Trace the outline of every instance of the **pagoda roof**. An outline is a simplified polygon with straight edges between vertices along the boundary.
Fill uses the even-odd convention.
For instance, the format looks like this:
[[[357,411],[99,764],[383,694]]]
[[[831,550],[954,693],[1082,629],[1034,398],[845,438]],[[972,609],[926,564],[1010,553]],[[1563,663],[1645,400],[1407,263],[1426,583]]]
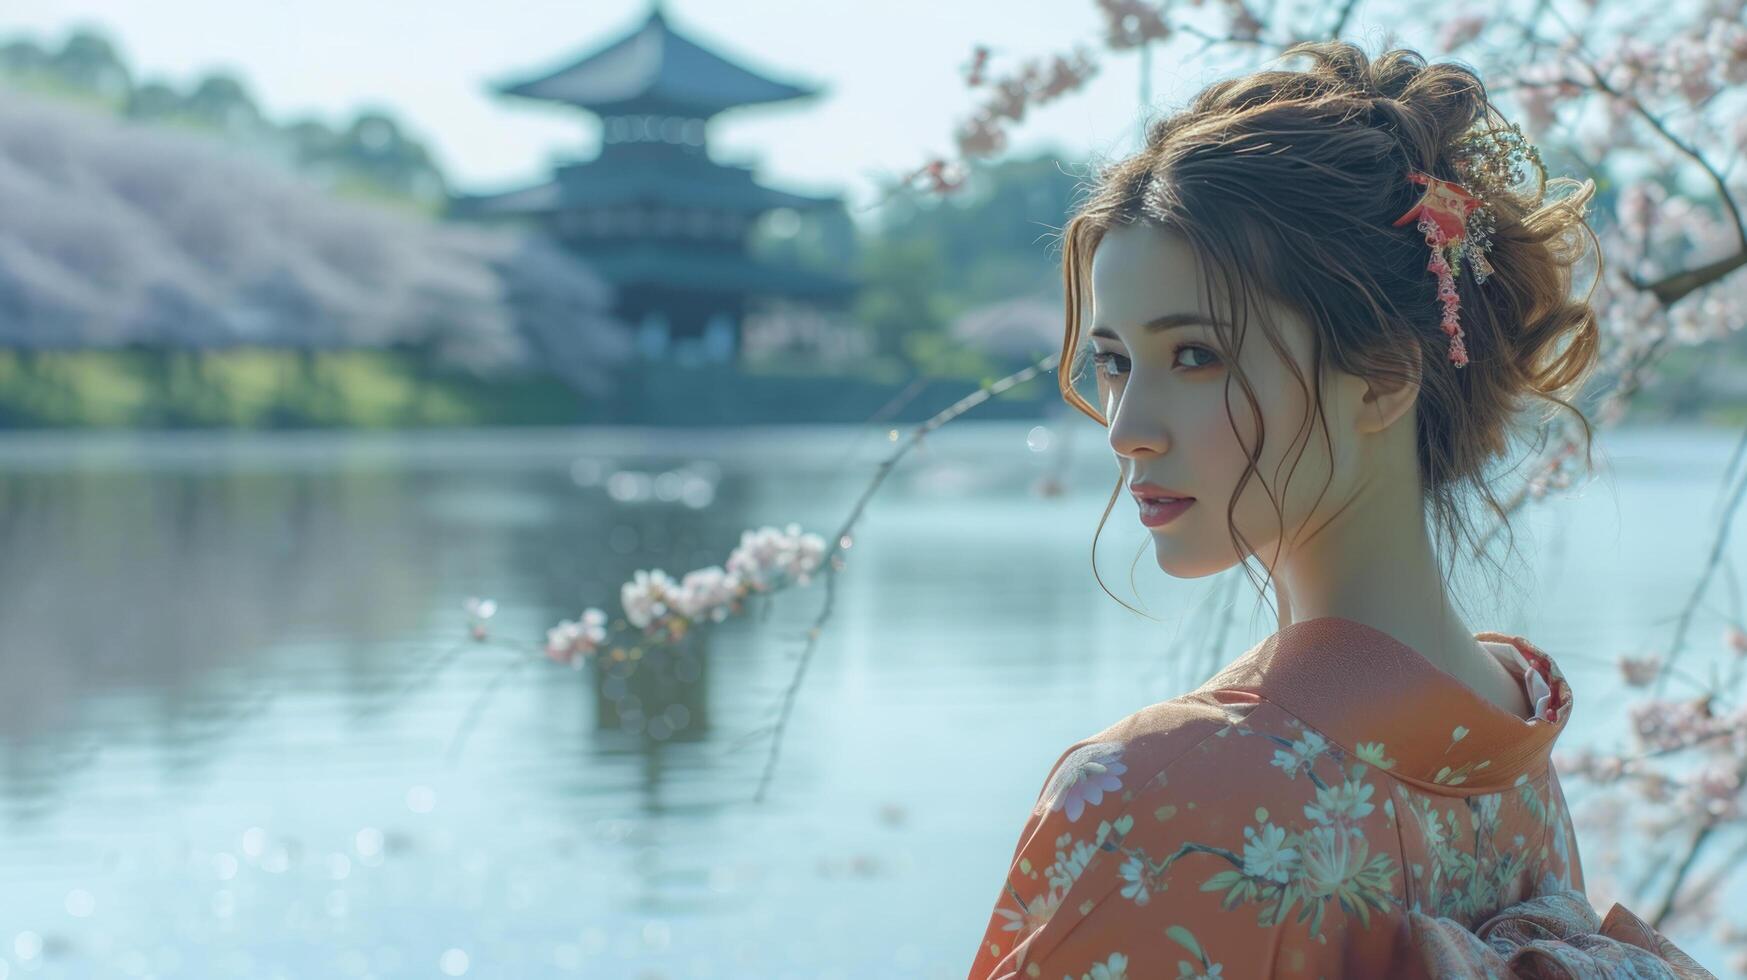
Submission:
[[[859,286],[852,279],[793,265],[765,262],[743,253],[679,248],[669,245],[643,244],[601,253],[577,253],[580,260],[615,287],[639,286],[770,294],[790,297],[824,299],[845,297]]]
[[[452,214],[458,217],[486,217],[518,215],[642,202],[680,207],[706,208],[754,215],[782,207],[806,210],[838,204],[838,196],[815,196],[776,190],[755,181],[751,168],[720,164],[700,158],[671,157],[634,161],[599,158],[558,167],[554,179],[541,184],[504,193],[456,198]]]
[[[819,87],[777,81],[738,65],[673,29],[657,3],[643,24],[630,33],[593,50],[567,66],[536,78],[494,86],[498,93],[569,104],[602,115],[649,113],[704,118],[737,106],[779,102],[818,95]]]

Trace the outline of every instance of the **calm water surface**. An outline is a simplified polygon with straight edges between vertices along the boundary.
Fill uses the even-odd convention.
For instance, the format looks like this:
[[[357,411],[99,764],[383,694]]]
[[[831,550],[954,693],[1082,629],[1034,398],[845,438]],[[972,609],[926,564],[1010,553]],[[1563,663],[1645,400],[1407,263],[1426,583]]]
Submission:
[[[183,977],[963,977],[1030,803],[1060,749],[1130,712],[1184,691],[1273,630],[1239,576],[1176,582],[1158,571],[1131,503],[1118,501],[1098,549],[1105,584],[1158,621],[1126,611],[1092,577],[1090,538],[1116,480],[1101,429],[1068,420],[1043,437],[1026,424],[965,420],[936,433],[894,473],[866,510],[786,734],[768,799],[753,803],[779,704],[825,589],[799,588],[715,632],[695,704],[646,719],[640,731],[602,730],[588,676],[541,662],[513,670],[514,652],[464,644],[466,596],[497,598],[494,638],[532,650],[550,625],[593,604],[617,615],[618,585],[639,567],[681,572],[723,561],[745,528],[793,523],[829,536],[892,446],[878,430],[823,428],[684,433],[630,430],[354,435],[30,435],[0,439],[0,822],[0,975]],[[1548,649],[1573,678],[1579,702],[1563,746],[1612,741],[1625,699],[1608,663],[1664,641],[1706,551],[1732,433],[1657,428],[1609,435],[1599,481],[1520,517],[1515,580],[1467,579],[1476,628],[1521,633]],[[1069,492],[1044,497],[1036,481],[1059,467]],[[1703,937],[1675,934],[1691,953],[1721,965]],[[495,685],[466,740],[456,739],[482,690]],[[1697,634],[1709,647],[1721,624],[1705,619]]]

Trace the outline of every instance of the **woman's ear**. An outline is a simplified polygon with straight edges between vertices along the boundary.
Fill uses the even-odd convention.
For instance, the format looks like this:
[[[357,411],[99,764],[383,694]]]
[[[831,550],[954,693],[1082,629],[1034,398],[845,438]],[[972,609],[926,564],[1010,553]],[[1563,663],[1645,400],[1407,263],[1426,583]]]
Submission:
[[[1360,382],[1365,387],[1361,399],[1361,410],[1356,421],[1359,431],[1364,434],[1373,434],[1384,431],[1412,409],[1420,389],[1420,372],[1417,364],[1406,364],[1405,368],[1409,375],[1406,381],[1389,378],[1369,378]]]

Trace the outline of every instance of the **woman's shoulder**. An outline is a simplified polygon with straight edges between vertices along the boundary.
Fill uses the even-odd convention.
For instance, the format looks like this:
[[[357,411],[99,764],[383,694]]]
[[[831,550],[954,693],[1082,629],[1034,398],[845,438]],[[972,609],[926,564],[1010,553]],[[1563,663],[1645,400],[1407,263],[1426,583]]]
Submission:
[[[1352,957],[1383,970],[1388,942],[1355,953],[1342,943],[1352,918],[1362,927],[1398,908],[1401,870],[1393,831],[1389,790],[1367,764],[1354,759],[1272,703],[1240,692],[1207,689],[1147,707],[1066,748],[1057,761],[1019,838],[1008,876],[972,976],[1017,976],[1027,966],[1078,976],[1118,962],[1135,975],[1169,975],[1185,963],[1202,976],[1270,975],[1277,955],[1296,968],[1339,967],[1319,956]],[[1139,941],[1169,924],[1173,945]],[[1277,930],[1289,930],[1290,943],[1269,938]],[[1380,926],[1373,940],[1393,934]]]
[[[1210,797],[1254,799],[1298,792],[1297,776],[1312,769],[1326,754],[1342,762],[1349,754],[1278,706],[1246,692],[1206,688],[1145,707],[1066,747],[1058,756],[1033,808],[1034,815],[1059,811],[1073,824],[1087,808],[1102,806],[1106,792],[1126,804],[1157,788],[1172,787],[1171,798],[1182,800],[1200,788]],[[1363,745],[1354,755],[1359,761],[1382,765],[1382,752]]]
[[[1096,733],[1079,739],[1062,750],[1044,783],[1033,812],[1063,811],[1069,822],[1076,822],[1086,807],[1100,805],[1105,792],[1119,793],[1125,801],[1150,788],[1157,776],[1167,771],[1173,762],[1232,723],[1234,716],[1207,700],[1192,694],[1153,704],[1117,720]]]

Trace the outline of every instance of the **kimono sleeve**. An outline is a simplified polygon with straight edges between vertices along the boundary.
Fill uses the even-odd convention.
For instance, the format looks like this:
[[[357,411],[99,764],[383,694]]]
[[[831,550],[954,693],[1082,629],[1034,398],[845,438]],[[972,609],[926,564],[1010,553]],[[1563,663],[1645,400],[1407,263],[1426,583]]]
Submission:
[[[1394,854],[1368,845],[1367,830],[1335,820],[1320,823],[1275,794],[1276,813],[1256,805],[1256,789],[1239,789],[1251,760],[1235,738],[1202,738],[1178,759],[1154,772],[1126,768],[1123,742],[1090,742],[1074,747],[1058,761],[1023,832],[1007,880],[972,966],[970,980],[1029,978],[1100,980],[1107,977],[1234,978],[1387,975],[1395,948]],[[1307,779],[1291,788],[1317,799]]]

